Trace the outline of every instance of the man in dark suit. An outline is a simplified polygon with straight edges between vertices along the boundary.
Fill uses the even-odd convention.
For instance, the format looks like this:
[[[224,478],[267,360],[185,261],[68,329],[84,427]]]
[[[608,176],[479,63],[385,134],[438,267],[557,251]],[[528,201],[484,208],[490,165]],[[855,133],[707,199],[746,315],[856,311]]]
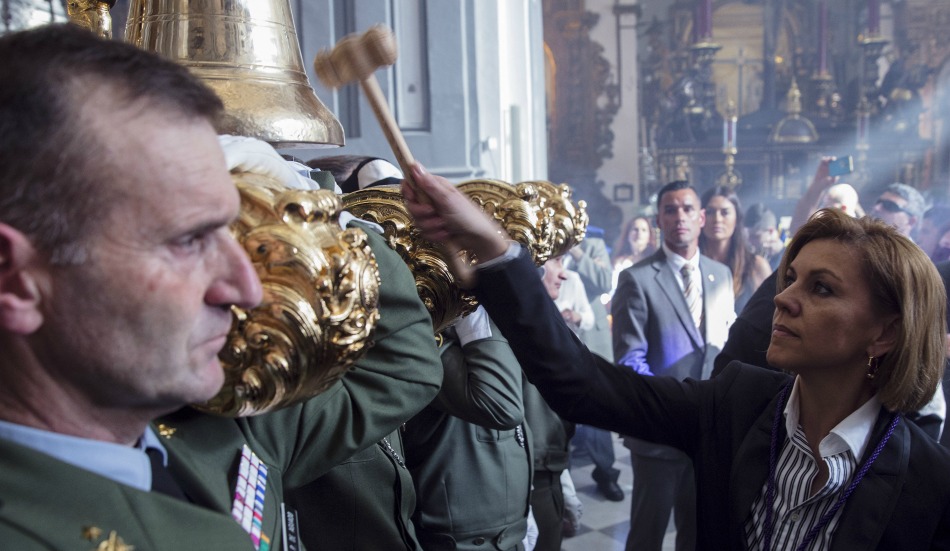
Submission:
[[[614,356],[619,363],[644,374],[699,379],[709,377],[715,358],[725,341],[729,327],[735,317],[732,278],[729,268],[700,254],[697,243],[706,218],[698,194],[687,182],[677,181],[666,185],[658,193],[657,223],[663,234],[661,250],[619,274],[617,290],[612,301]],[[677,532],[677,550],[695,549],[695,490],[691,461],[681,450],[627,437],[624,444],[630,449],[634,477],[628,550],[661,550],[670,512],[674,509]]]

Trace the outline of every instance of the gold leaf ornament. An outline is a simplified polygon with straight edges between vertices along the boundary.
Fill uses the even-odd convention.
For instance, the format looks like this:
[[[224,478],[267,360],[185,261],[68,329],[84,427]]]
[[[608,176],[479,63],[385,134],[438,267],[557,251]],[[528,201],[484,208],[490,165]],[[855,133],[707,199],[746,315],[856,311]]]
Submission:
[[[545,181],[531,181],[512,185],[499,180],[480,179],[458,183],[458,188],[502,226],[511,238],[525,246],[536,264],[540,265],[550,258],[564,254],[583,240],[588,222],[585,203],[581,201],[574,205],[570,187],[565,184],[558,185]],[[391,248],[398,252],[413,274],[420,297],[430,312],[435,333],[440,332],[461,316],[473,311],[478,306],[474,295],[459,286],[436,245],[424,239],[414,227],[398,187],[369,187],[343,196],[344,208],[358,217],[381,225]]]
[[[340,200],[333,192],[324,190],[292,190],[267,177],[250,173],[234,174],[241,197],[241,212],[231,231],[246,250],[262,282],[264,293],[262,304],[252,309],[232,308],[234,319],[226,346],[219,356],[225,371],[226,382],[218,395],[197,408],[214,413],[229,416],[253,415],[285,407],[319,394],[336,382],[370,346],[378,319],[379,271],[366,234],[360,229],[339,227]]]

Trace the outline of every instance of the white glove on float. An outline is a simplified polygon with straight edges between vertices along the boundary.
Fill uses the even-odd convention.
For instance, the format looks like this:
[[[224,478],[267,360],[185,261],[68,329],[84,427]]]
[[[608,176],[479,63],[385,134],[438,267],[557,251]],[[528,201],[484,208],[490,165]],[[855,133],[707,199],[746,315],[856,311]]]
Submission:
[[[270,144],[255,138],[231,135],[218,135],[219,143],[223,149],[228,170],[253,173],[273,178],[289,188],[301,190],[317,190],[321,189],[318,183],[306,176],[311,170],[308,166],[284,159]],[[347,211],[340,211],[339,224],[343,230],[355,217]],[[368,221],[361,221],[364,227],[368,226],[380,234],[384,233],[382,226]],[[334,184],[335,194],[339,195],[343,192],[338,185]]]
[[[236,171],[254,173],[272,178],[293,189],[308,190],[320,189],[318,184],[308,177],[302,175],[310,172],[309,167],[300,163],[285,160],[270,144],[258,139],[244,136],[224,135],[219,135],[219,142],[224,152],[228,170],[232,172]]]

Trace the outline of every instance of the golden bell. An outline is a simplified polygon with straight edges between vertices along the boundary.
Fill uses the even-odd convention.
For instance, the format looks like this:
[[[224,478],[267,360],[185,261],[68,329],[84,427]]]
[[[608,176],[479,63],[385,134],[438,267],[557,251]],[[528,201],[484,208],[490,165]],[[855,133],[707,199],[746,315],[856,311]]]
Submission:
[[[339,122],[317,97],[307,78],[288,0],[230,0],[226,2],[199,0],[132,0],[125,35],[127,41],[144,49],[158,53],[187,67],[215,91],[225,104],[225,112],[218,126],[218,132],[259,138],[279,148],[340,146],[344,144],[343,130]]]

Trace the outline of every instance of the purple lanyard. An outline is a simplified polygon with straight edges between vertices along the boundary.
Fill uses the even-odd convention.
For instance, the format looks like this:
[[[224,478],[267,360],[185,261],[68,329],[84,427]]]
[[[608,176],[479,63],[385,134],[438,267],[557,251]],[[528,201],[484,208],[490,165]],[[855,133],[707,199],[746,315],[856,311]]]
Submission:
[[[785,401],[793,382],[789,381],[783,388],[779,396],[772,424],[769,460],[769,475],[766,496],[766,512],[763,550],[768,551],[771,547],[772,534],[774,529],[773,506],[775,495],[779,425]],[[808,532],[796,551],[804,551],[844,504],[864,477],[880,453],[895,429],[900,417],[895,412],[887,430],[871,454],[858,470],[857,474],[832,508],[822,516],[818,523]]]

